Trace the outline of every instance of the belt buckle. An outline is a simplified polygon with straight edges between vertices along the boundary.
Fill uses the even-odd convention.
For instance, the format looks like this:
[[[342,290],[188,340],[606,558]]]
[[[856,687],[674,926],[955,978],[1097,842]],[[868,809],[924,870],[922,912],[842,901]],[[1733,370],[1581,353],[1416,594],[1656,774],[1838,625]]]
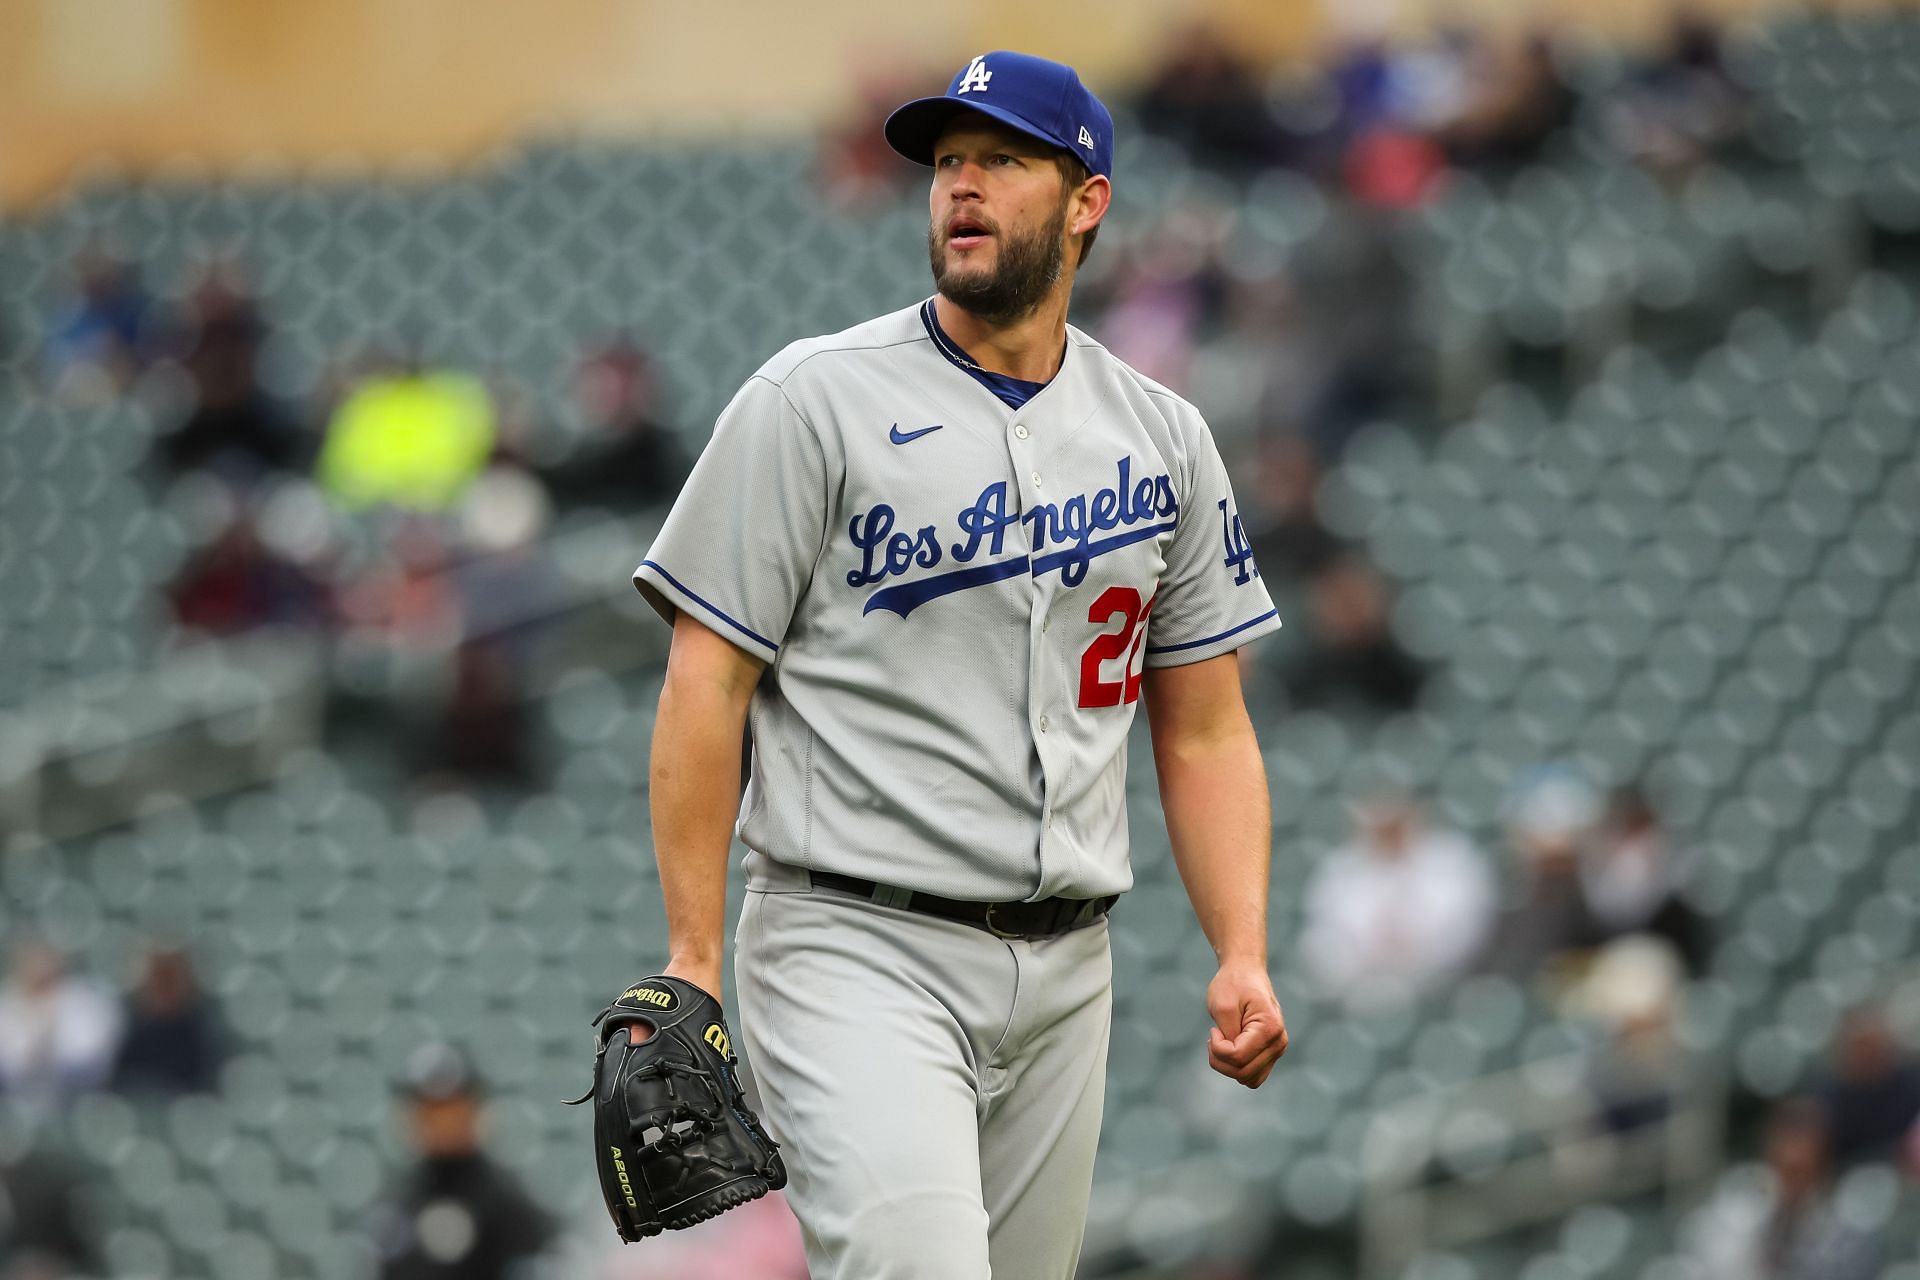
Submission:
[[[997,937],[1008,940],[1025,939],[1028,935],[1023,932],[1013,931],[1004,928],[996,922],[994,912],[1003,904],[995,902],[987,905],[983,922],[988,931]]]

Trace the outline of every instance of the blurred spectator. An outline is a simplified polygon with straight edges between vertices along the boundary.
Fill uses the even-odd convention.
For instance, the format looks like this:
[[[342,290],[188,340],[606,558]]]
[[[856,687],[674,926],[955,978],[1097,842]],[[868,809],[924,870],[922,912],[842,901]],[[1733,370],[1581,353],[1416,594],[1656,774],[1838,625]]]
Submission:
[[[1402,795],[1377,797],[1358,808],[1352,840],[1326,857],[1306,891],[1301,958],[1328,992],[1355,1004],[1430,991],[1457,976],[1481,947],[1495,906],[1492,878],[1480,857],[1461,835],[1426,827],[1416,804]]]
[[[341,587],[341,611],[350,625],[420,648],[432,648],[456,642],[463,627],[460,599],[449,568],[451,557],[440,530],[424,518],[412,517],[401,522],[389,539],[388,555],[365,574]]]
[[[1168,216],[1109,273],[1101,332],[1104,345],[1143,374],[1177,389],[1186,387],[1199,331],[1218,293],[1218,272],[1211,258],[1204,216],[1195,211],[1192,217]]]
[[[335,613],[331,585],[266,544],[253,511],[237,506],[218,533],[190,557],[167,589],[179,625],[213,635],[231,635],[270,625],[302,626],[330,621]]]
[[[557,501],[571,505],[594,505],[625,513],[668,500],[677,492],[688,471],[688,460],[674,432],[661,421],[657,406],[658,383],[650,357],[636,345],[623,340],[611,343],[582,362],[574,376],[574,394],[588,431],[562,463],[545,471],[542,478]]]
[[[139,981],[128,1002],[126,1030],[114,1076],[116,1087],[126,1090],[168,1093],[213,1091],[224,1055],[224,1035],[217,1010],[198,982],[189,954],[176,946],[157,946],[148,951],[142,963]]]
[[[1465,32],[1452,32],[1427,45],[1394,44],[1391,48],[1375,39],[1353,45],[1330,73],[1340,103],[1336,131],[1342,149],[1339,165],[1344,189],[1364,203],[1388,207],[1411,207],[1422,203],[1440,188],[1447,166],[1447,154],[1428,134],[1457,115],[1473,91],[1471,71],[1477,45]]]
[[[877,125],[900,103],[925,93],[926,78],[912,71],[913,58],[893,52],[870,51],[852,61],[853,101],[843,123],[829,130],[821,143],[821,155],[826,178],[826,191],[841,208],[853,211],[889,204],[896,199],[914,171],[886,142],[883,132]]]
[[[181,361],[191,387],[192,401],[183,418],[156,441],[158,453],[169,470],[180,471],[209,467],[244,477],[263,471],[293,467],[302,444],[292,418],[260,385],[258,367],[268,330],[255,300],[232,269],[211,269],[189,295],[181,339]]]
[[[418,1159],[374,1211],[371,1235],[379,1257],[379,1280],[508,1280],[545,1251],[554,1234],[551,1222],[513,1177],[483,1150],[484,1111],[481,1085],[464,1058],[444,1046],[426,1046],[413,1056],[405,1088],[408,1136]]]
[[[1426,674],[1420,664],[1399,645],[1388,625],[1387,588],[1374,569],[1356,554],[1348,553],[1328,562],[1311,580],[1307,603],[1310,650],[1294,663],[1287,679],[1290,698],[1296,707],[1344,707],[1356,710],[1389,711],[1407,709],[1415,703]]]
[[[1294,149],[1266,97],[1257,71],[1222,33],[1206,22],[1192,22],[1160,42],[1161,59],[1133,105],[1141,127],[1178,144],[1199,163],[1234,170],[1260,169],[1288,161]]]
[[[1521,779],[1509,808],[1507,835],[1517,867],[1510,902],[1494,935],[1487,961],[1490,968],[1522,978],[1532,978],[1557,957],[1591,948],[1600,940],[1601,932],[1591,916],[1579,876],[1581,853],[1599,817],[1599,799],[1584,781],[1560,767],[1546,767]]]
[[[38,938],[24,938],[14,945],[8,977],[0,992],[0,1091],[26,1103],[48,1103],[101,1085],[110,1072],[122,1030],[122,1019],[114,1001],[94,984],[69,973],[62,953]]]
[[[467,558],[448,570],[457,597],[463,632],[469,636],[492,636],[526,622],[551,602],[559,579],[541,557],[539,539],[549,522],[550,508],[545,491],[532,474],[512,463],[496,463],[474,482],[462,500],[458,514],[459,529]]]
[[[122,392],[151,359],[158,326],[157,313],[134,267],[96,247],[80,253],[75,262],[76,297],[53,322],[46,349],[49,379],[61,392],[85,398],[101,398]]]
[[[1255,470],[1247,526],[1255,560],[1271,589],[1282,581],[1310,579],[1342,554],[1342,543],[1324,524],[1319,513],[1317,494],[1321,471],[1311,447],[1299,436],[1285,435],[1270,440],[1262,449]]]
[[[1646,794],[1636,786],[1620,788],[1610,800],[1607,816],[1581,853],[1580,881],[1596,934],[1603,939],[1644,932],[1663,938],[1676,949],[1692,975],[1702,973],[1707,960],[1706,924],[1678,893],[1674,855],[1668,837]]]
[[[1475,78],[1480,69],[1482,36],[1470,27],[1452,26],[1442,29],[1426,42],[1398,42],[1389,72],[1388,90],[1393,119],[1401,126],[1425,133],[1440,128],[1459,116],[1478,89]]]
[[[452,690],[426,730],[415,763],[416,775],[427,784],[477,782],[507,786],[531,786],[536,776],[527,711],[509,659],[498,644],[475,640],[459,647]]]
[[[1457,166],[1472,169],[1510,169],[1536,159],[1548,138],[1571,121],[1576,100],[1555,66],[1553,45],[1546,36],[1536,35],[1517,42],[1480,42],[1470,75],[1470,89],[1457,115],[1436,130],[1435,137]]]
[[[1605,944],[1566,1001],[1568,1012],[1598,1022],[1606,1036],[1591,1066],[1590,1084],[1602,1127],[1611,1133],[1626,1133],[1665,1118],[1670,1110],[1674,1084],[1682,1068],[1681,1049],[1673,1031],[1685,974],[1679,956],[1666,941],[1646,936],[1629,936]]]
[[[1398,124],[1393,93],[1393,53],[1388,44],[1373,31],[1356,29],[1325,71],[1325,78],[1336,107],[1330,129],[1340,147],[1382,125]],[[1373,25],[1363,21],[1357,25],[1362,29]]]
[[[1343,184],[1349,193],[1362,203],[1385,208],[1415,208],[1425,203],[1441,189],[1447,169],[1446,154],[1434,141],[1416,131],[1381,127],[1369,131],[1358,138],[1347,148],[1342,167]]]
[[[1746,123],[1746,95],[1725,68],[1716,31],[1700,18],[1677,14],[1667,47],[1635,70],[1625,83],[1600,101],[1601,131],[1615,151],[1658,172],[1681,174],[1739,135]]]
[[[1830,1137],[1826,1117],[1816,1103],[1800,1098],[1779,1105],[1768,1124],[1763,1169],[1755,1176],[1734,1178],[1696,1219],[1692,1253],[1700,1280],[1869,1280],[1878,1273],[1878,1243],[1835,1212],[1830,1195]]]
[[[1830,1062],[1817,1090],[1829,1121],[1833,1158],[1840,1164],[1891,1157],[1920,1117],[1920,1063],[1899,1044],[1880,1011],[1863,1007],[1850,1012],[1842,1022],[1834,1042]]]
[[[478,379],[455,371],[426,369],[417,364],[390,364],[366,376],[340,403],[329,422],[317,463],[317,476],[323,488],[341,505],[352,509],[381,502],[408,509],[435,511],[449,507],[486,463],[494,446],[496,423],[492,396]]]
[[[102,1274],[94,1241],[100,1233],[83,1215],[79,1182],[63,1162],[35,1149],[15,1125],[0,1123],[0,1280],[73,1280]]]

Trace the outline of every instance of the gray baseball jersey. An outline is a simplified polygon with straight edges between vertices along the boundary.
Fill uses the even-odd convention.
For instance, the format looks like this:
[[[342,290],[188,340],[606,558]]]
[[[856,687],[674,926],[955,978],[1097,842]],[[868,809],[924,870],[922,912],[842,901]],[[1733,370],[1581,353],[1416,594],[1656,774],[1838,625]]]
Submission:
[[[1058,376],[1016,410],[971,376],[921,303],[832,335],[793,343],[754,373],[729,404],[634,580],[663,618],[680,609],[770,665],[749,709],[754,756],[737,832],[749,851],[749,887],[764,887],[763,859],[964,899],[999,900],[1116,894],[1131,886],[1125,804],[1126,749],[1144,667],[1190,663],[1230,651],[1281,625],[1253,562],[1218,450],[1198,411],[1070,326]]]

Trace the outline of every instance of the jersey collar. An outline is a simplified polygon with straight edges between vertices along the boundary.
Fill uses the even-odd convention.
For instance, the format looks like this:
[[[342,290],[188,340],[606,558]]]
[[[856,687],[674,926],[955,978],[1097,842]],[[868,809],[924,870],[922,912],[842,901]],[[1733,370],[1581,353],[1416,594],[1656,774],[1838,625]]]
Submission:
[[[984,369],[944,331],[938,320],[934,299],[930,297],[921,304],[920,313],[922,322],[933,344],[943,357],[979,382],[1004,403],[1018,411],[1050,383],[1024,380]],[[1065,367],[1066,353],[1063,349],[1061,368]]]

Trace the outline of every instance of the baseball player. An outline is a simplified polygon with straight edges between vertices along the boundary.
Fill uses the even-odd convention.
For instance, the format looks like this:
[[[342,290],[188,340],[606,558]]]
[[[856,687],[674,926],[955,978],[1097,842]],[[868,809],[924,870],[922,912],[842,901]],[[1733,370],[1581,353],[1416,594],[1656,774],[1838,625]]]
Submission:
[[[906,103],[884,125],[891,146],[932,170],[928,245],[936,295],[837,334],[794,342],[737,391],[634,579],[674,631],[651,754],[652,819],[670,936],[669,974],[720,994],[727,853],[735,829],[747,849],[748,895],[734,935],[739,1034],[767,1127],[781,1144],[814,1280],[1062,1280],[1073,1273],[1082,1240],[1103,1100],[1111,1005],[1107,911],[1131,882],[1124,789],[1129,723],[1145,704],[1171,843],[1187,892],[1220,964],[1204,996],[1215,1025],[1205,1051],[1214,1069],[1251,1088],[1264,1082],[1288,1040],[1266,965],[1270,814],[1262,761],[1238,684],[1235,649],[1280,626],[1249,551],[1218,450],[1197,410],[1066,323],[1071,286],[1111,201],[1112,118],[1070,67],[1015,52],[973,58],[942,95]],[[743,723],[751,732],[751,776],[741,797]]]

